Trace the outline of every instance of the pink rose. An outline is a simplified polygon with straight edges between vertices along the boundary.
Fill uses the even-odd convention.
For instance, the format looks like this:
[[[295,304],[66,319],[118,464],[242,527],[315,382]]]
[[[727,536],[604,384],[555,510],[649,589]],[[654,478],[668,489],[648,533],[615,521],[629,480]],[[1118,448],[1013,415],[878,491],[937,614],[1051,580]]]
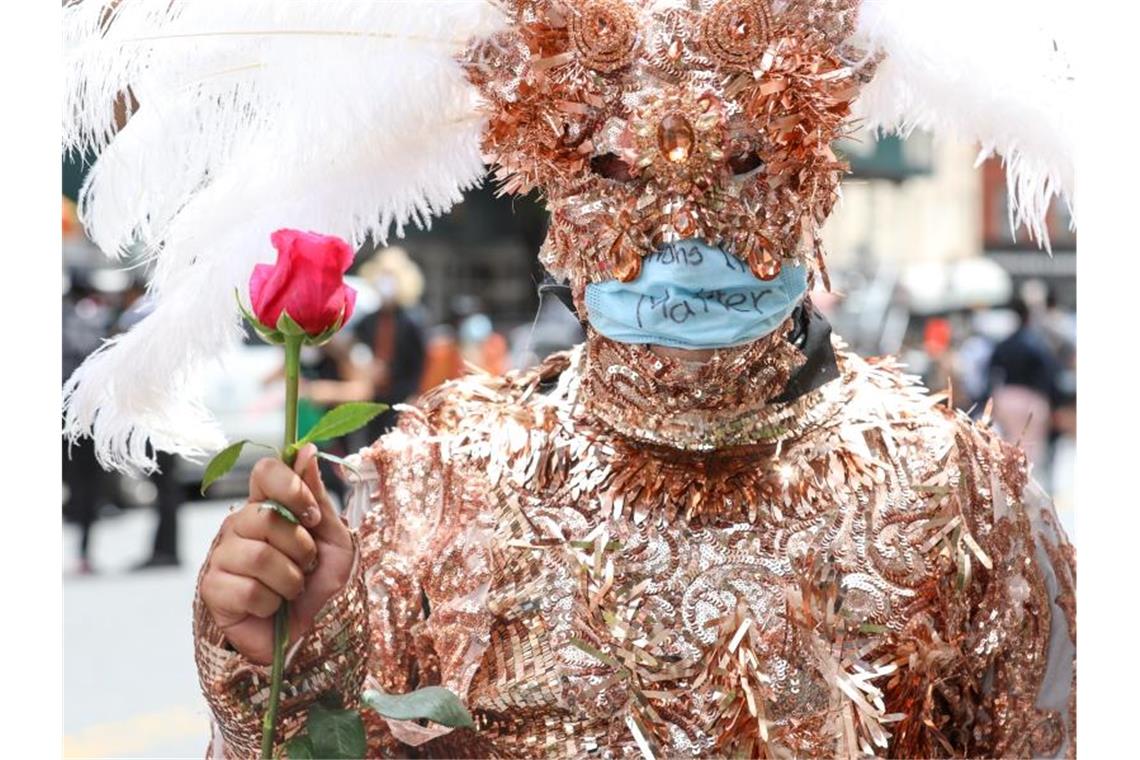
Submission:
[[[279,254],[274,265],[260,264],[254,267],[250,281],[250,294],[253,313],[261,324],[272,330],[276,328],[282,313],[286,313],[310,336],[317,336],[344,323],[352,314],[357,293],[345,284],[343,276],[353,261],[354,253],[347,242],[337,237],[282,228],[272,234],[271,241]]]

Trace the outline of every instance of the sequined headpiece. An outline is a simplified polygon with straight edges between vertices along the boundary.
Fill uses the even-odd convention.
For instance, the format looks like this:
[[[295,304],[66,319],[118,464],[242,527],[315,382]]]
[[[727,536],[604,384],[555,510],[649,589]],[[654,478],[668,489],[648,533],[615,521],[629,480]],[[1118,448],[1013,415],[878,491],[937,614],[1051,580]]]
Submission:
[[[698,236],[721,246],[749,264],[756,275],[767,280],[779,273],[783,259],[802,258],[823,268],[818,232],[834,203],[844,166],[830,146],[849,127],[852,102],[873,70],[862,53],[844,45],[856,26],[857,1],[677,0],[517,0],[509,30],[478,44],[468,56],[471,77],[487,100],[489,120],[482,145],[505,192],[524,193],[539,187],[551,211],[551,228],[541,256],[548,270],[577,282],[636,278],[644,256],[669,241]]]

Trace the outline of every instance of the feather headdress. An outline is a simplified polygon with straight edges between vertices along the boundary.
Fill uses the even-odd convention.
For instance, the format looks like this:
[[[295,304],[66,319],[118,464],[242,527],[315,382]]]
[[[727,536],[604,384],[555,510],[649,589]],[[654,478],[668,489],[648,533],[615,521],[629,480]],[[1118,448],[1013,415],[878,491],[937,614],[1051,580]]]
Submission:
[[[111,255],[137,239],[156,260],[150,287],[158,306],[146,319],[93,354],[65,385],[65,432],[71,436],[93,435],[102,463],[112,466],[153,467],[152,447],[193,455],[224,443],[194,386],[201,368],[240,336],[233,289],[244,285],[254,264],[267,256],[267,234],[279,227],[309,228],[344,237],[355,243],[448,210],[483,175],[477,97],[456,59],[471,38],[494,33],[502,17],[490,2],[459,0],[324,1],[230,0],[87,0],[65,8],[66,76],[64,111],[64,147],[102,150],[81,193],[82,216],[92,240]],[[128,98],[142,104],[119,133],[112,134],[115,103]]]
[[[916,128],[980,146],[979,163],[994,155],[1000,156],[1006,168],[1011,225],[1015,231],[1023,226],[1035,241],[1049,247],[1045,217],[1055,197],[1067,203],[1075,218],[1076,87],[1071,45],[1061,36],[1075,25],[1064,17],[1073,4],[1041,0],[862,0],[857,33],[852,42],[869,54],[884,57],[875,77],[862,92],[856,108],[869,127],[906,134]]]
[[[65,386],[65,432],[73,438],[90,434],[105,466],[152,467],[155,448],[194,456],[224,443],[195,387],[201,368],[241,335],[232,293],[267,254],[267,235],[278,227],[310,228],[360,242],[447,211],[485,172],[480,150],[487,129],[480,92],[458,58],[474,41],[489,40],[484,61],[517,62],[517,67],[583,65],[608,73],[636,52],[639,26],[623,3],[665,12],[709,11],[711,35],[737,11],[752,15],[749,28],[768,29],[770,13],[816,20],[880,66],[858,101],[862,118],[873,127],[904,132],[918,127],[978,142],[984,155],[1000,153],[1008,169],[1013,223],[1046,242],[1044,215],[1056,195],[1073,204],[1073,79],[1047,3],[1027,0],[861,0],[857,24],[847,24],[857,0],[667,0],[242,0],[81,0],[65,7],[64,147],[101,153],[82,191],[81,213],[92,239],[110,255],[139,242],[155,262],[150,287],[157,305],[149,317],[90,356]],[[497,33],[533,18],[535,6],[549,4],[578,51],[537,61],[523,34],[501,36]],[[751,49],[728,46],[713,55],[732,68]],[[123,128],[115,132],[115,109],[140,103]]]

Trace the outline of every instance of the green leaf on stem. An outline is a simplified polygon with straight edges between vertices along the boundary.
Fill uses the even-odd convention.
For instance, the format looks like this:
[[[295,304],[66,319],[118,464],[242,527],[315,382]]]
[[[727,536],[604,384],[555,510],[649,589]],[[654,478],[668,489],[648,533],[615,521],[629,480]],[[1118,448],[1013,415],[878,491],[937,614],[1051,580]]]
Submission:
[[[245,445],[251,442],[247,440],[242,440],[226,447],[213,457],[207,465],[201,482],[200,491],[204,495],[209,486],[229,472],[236,464]]]
[[[462,727],[474,728],[474,723],[471,716],[458,697],[446,688],[437,686],[429,686],[407,694],[393,695],[374,690],[368,690],[363,693],[362,699],[366,705],[384,717],[402,720],[426,719],[444,726],[455,728]]]
[[[389,407],[384,404],[365,402],[350,402],[338,406],[326,413],[302,439],[296,443],[297,451],[307,443],[323,441],[345,435],[362,427]]]
[[[313,744],[308,734],[300,734],[289,740],[284,746],[284,756],[289,760],[313,760],[317,757],[315,751]]]
[[[329,709],[319,704],[314,704],[310,708],[307,724],[308,735],[314,752],[314,757],[342,760],[364,758],[367,751],[365,728],[362,719],[356,711],[339,709]]]
[[[260,509],[273,511],[294,525],[299,524],[299,521],[296,515],[280,503],[273,500],[266,499],[259,502]]]

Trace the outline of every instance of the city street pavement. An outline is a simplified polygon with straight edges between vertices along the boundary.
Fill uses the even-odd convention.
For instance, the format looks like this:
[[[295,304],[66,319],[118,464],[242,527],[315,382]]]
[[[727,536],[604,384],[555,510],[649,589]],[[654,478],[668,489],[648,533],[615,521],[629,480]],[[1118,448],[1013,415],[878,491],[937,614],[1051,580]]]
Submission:
[[[134,510],[96,524],[92,538],[94,577],[73,574],[79,532],[71,525],[64,526],[64,755],[71,758],[203,758],[208,738],[208,712],[198,686],[192,652],[191,607],[196,574],[220,522],[228,511],[228,502],[188,503],[180,512],[182,567],[130,573],[126,569],[147,557],[156,518],[150,510]]]

